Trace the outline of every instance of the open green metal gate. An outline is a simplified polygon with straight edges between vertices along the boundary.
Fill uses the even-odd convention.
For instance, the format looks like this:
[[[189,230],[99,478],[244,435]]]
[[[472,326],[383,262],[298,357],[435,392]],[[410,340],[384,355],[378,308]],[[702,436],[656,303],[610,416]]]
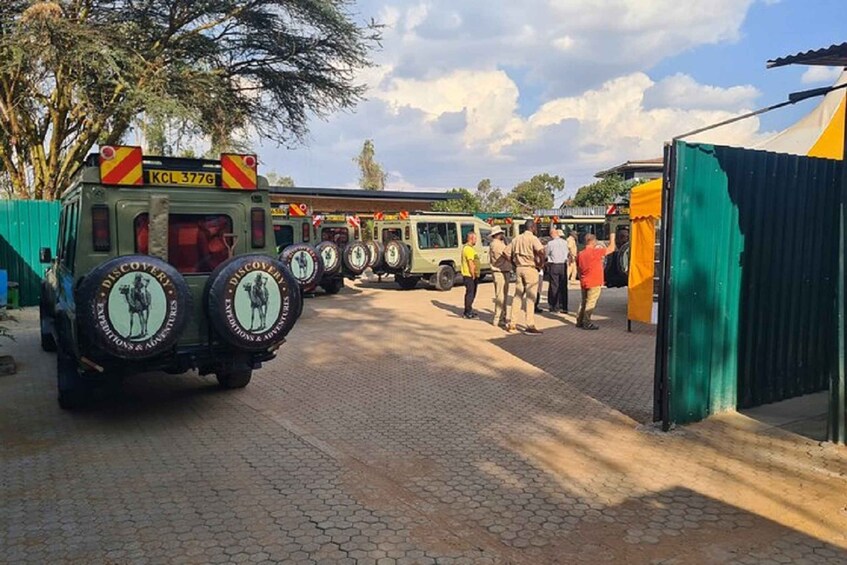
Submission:
[[[39,305],[40,287],[45,267],[39,263],[39,248],[50,247],[54,252],[57,239],[60,202],[9,200],[0,200],[0,268],[8,271],[9,280],[19,284],[21,306]]]
[[[844,204],[842,162],[711,145],[676,142],[670,151],[666,196],[665,276],[657,354],[655,415],[666,424],[694,422],[719,412],[769,403],[829,388],[833,393],[830,438],[845,441],[844,409],[843,348],[838,346],[844,302],[838,302],[845,275],[839,270],[844,251],[840,212]]]

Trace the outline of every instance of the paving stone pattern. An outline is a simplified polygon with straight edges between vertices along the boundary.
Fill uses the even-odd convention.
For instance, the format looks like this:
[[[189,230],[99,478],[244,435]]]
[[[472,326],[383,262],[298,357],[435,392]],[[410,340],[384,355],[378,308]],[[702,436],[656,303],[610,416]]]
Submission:
[[[360,282],[336,296],[311,298],[289,342],[244,391],[220,392],[212,377],[149,375],[128,378],[120,391],[106,391],[89,409],[78,413],[61,412],[54,402],[54,357],[37,349],[36,311],[24,311],[13,328],[19,340],[10,347],[19,361],[19,374],[0,378],[0,561],[14,563],[527,563],[847,563],[847,452],[733,414],[664,434],[650,426],[654,329],[643,325],[625,332],[625,290],[605,290],[597,311],[598,333],[576,330],[572,316],[541,315],[542,336],[509,335],[490,325],[492,285],[480,286],[478,322],[460,318],[462,291],[398,290],[389,282]],[[579,294],[572,288],[571,307]]]

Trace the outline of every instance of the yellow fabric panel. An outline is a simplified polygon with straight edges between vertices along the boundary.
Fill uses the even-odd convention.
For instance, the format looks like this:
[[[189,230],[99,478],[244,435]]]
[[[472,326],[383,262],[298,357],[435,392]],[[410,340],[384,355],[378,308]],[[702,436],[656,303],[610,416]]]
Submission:
[[[655,219],[651,217],[642,217],[631,221],[630,264],[628,288],[628,319],[650,324],[653,301],[653,290],[655,239]]]
[[[654,179],[632,189],[630,200],[630,219],[653,217],[651,218],[660,218],[662,207],[661,199],[662,179]]]
[[[815,144],[809,151],[808,156],[833,159],[838,160],[842,160],[844,156],[845,103],[847,103],[847,97],[844,97],[841,102],[832,119]]]

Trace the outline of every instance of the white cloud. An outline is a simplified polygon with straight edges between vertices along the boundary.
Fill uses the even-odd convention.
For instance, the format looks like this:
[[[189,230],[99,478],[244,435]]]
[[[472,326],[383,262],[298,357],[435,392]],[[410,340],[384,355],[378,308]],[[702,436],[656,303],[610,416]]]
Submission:
[[[725,88],[699,84],[691,76],[684,74],[677,74],[665,78],[649,88],[645,94],[645,105],[649,107],[663,107],[672,106],[683,109],[711,109],[734,110],[751,107],[760,94],[757,88],[750,85],[736,86]]]
[[[843,69],[840,67],[833,67],[811,66],[802,74],[801,82],[805,84],[834,84],[842,73]]]
[[[301,184],[341,186],[354,183],[357,176],[352,159],[366,138],[374,139],[378,158],[390,172],[389,188],[445,188],[475,185],[480,178],[491,177],[495,184],[508,188],[542,170],[565,175],[571,193],[598,170],[628,159],[660,156],[663,142],[677,134],[721,120],[753,106],[760,92],[748,84],[724,87],[698,83],[691,75],[679,74],[654,81],[647,72],[660,61],[701,45],[738,41],[742,23],[753,0],[713,0],[707,3],[665,0],[491,0],[484,3],[468,0],[361,0],[356,4],[362,14],[376,14],[386,26],[382,49],[374,55],[378,65],[359,76],[369,87],[368,100],[354,112],[332,116],[327,122],[313,122],[310,147],[291,152],[270,151],[277,156],[277,170],[290,174]],[[758,138],[758,120],[753,119],[709,133],[712,141],[741,144]]]

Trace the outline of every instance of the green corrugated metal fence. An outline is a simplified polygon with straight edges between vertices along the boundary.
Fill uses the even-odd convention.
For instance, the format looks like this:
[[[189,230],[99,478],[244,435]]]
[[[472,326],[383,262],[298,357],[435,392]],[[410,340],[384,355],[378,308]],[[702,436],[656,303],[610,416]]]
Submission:
[[[19,283],[21,305],[26,306],[38,305],[41,279],[45,268],[39,263],[39,248],[50,247],[54,252],[57,239],[60,206],[58,202],[34,201],[0,200],[0,268],[9,271],[9,280]]]
[[[666,347],[664,393],[669,396],[662,411],[665,421],[680,423],[696,421],[718,412],[755,406],[826,389],[838,370],[837,291],[842,162],[717,146],[677,142],[673,151],[673,208],[667,293],[664,298],[667,315],[659,347]]]

